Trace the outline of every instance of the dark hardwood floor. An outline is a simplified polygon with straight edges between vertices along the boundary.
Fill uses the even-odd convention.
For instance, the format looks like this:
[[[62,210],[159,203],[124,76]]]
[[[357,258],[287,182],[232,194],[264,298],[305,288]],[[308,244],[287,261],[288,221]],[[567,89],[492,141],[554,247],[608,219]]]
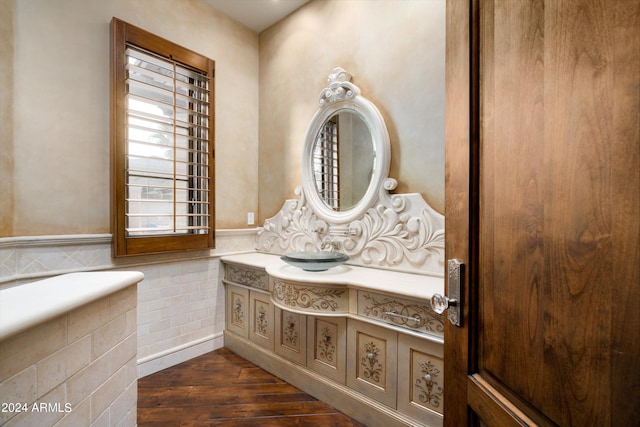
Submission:
[[[252,426],[333,426],[337,427],[348,426],[364,427],[364,425],[339,412],[226,349],[222,348],[138,380],[138,426]]]

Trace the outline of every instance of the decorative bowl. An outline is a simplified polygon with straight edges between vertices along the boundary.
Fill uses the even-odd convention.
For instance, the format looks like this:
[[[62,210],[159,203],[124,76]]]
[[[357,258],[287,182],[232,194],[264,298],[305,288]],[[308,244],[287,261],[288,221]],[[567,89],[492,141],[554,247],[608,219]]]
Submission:
[[[338,266],[349,260],[349,257],[343,253],[330,251],[303,251],[291,253],[281,256],[282,260],[289,264],[300,268],[306,271],[324,271],[330,268]]]

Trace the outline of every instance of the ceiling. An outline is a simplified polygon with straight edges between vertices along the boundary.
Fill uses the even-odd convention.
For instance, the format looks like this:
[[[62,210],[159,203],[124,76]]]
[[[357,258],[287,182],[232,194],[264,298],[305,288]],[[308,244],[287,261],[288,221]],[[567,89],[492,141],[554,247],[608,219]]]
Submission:
[[[262,31],[285,17],[310,0],[204,0],[209,4],[258,33]]]

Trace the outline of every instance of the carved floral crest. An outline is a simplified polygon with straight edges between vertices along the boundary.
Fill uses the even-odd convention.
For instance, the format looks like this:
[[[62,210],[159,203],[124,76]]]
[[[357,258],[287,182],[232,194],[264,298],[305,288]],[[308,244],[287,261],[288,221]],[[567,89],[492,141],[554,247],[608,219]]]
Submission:
[[[328,85],[321,93],[319,99],[319,104],[322,106],[334,102],[352,98],[360,94],[360,89],[355,85],[350,82],[352,75],[345,70],[339,67],[337,67],[332,70],[327,79]]]

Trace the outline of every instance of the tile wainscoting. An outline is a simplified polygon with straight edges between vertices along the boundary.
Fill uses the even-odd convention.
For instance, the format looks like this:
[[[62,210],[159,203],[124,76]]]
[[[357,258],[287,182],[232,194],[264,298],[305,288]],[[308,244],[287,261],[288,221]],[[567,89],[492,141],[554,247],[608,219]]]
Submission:
[[[137,353],[138,375],[142,377],[221,347],[223,343],[224,319],[224,290],[219,281],[219,256],[254,251],[257,229],[241,229],[237,230],[217,230],[216,235],[216,250],[194,253],[168,254],[120,259],[111,258],[111,234],[0,238],[0,288],[19,285],[44,278],[72,272],[89,271],[136,270],[145,274],[145,279],[138,284],[137,325]]]
[[[30,425],[47,426],[51,425],[88,426],[112,425],[135,426],[137,393],[136,328],[136,283],[142,276],[138,273],[121,273],[116,277],[111,273],[85,273],[63,276],[28,285],[24,288],[4,290],[3,312],[12,319],[5,319],[4,326],[0,340],[0,394],[3,406],[0,415],[0,424],[10,426]],[[20,318],[16,305],[32,304],[32,316]],[[45,288],[55,287],[57,296],[73,296],[68,300],[47,295]],[[80,292],[81,298],[72,300]]]

